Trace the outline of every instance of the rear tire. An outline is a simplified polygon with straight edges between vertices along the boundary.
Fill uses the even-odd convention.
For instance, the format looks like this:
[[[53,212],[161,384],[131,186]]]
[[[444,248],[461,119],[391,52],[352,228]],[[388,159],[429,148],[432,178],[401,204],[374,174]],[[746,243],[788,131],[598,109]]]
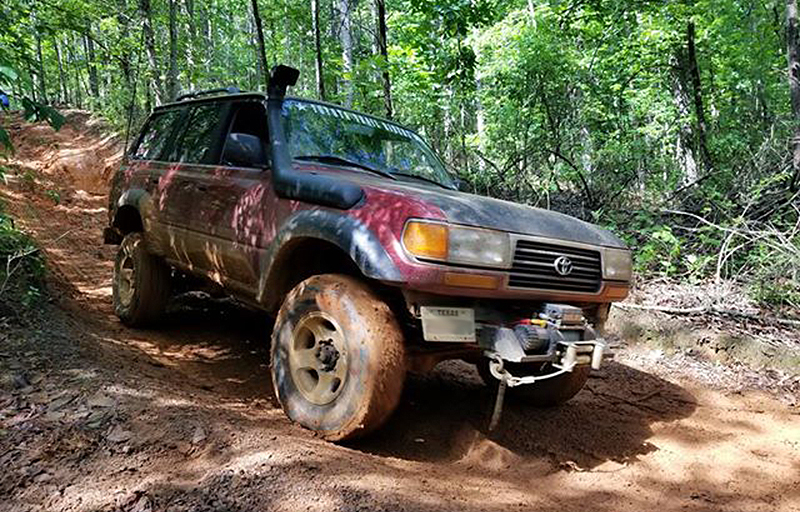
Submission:
[[[514,400],[538,407],[552,407],[560,405],[570,400],[582,389],[588,380],[591,369],[590,365],[581,365],[575,367],[572,372],[568,372],[555,377],[537,382],[533,384],[507,388],[506,392],[508,396]],[[484,383],[495,390],[500,382],[490,374],[488,360],[484,360],[477,364],[478,371]],[[548,366],[545,370],[536,371],[528,365],[517,364],[507,369],[517,376],[543,374],[554,372],[554,368]]]
[[[275,393],[284,411],[290,419],[332,441],[341,441],[365,435],[381,426],[396,408],[399,402],[405,378],[405,354],[402,332],[391,310],[367,285],[352,277],[335,274],[312,276],[295,287],[286,298],[278,314],[272,336],[271,358],[272,376]]]
[[[156,322],[163,316],[170,293],[170,269],[161,259],[148,253],[145,248],[144,241],[141,233],[136,232],[127,234],[119,247],[115,261],[113,283],[113,301],[115,313],[126,326],[135,327],[151,325]]]

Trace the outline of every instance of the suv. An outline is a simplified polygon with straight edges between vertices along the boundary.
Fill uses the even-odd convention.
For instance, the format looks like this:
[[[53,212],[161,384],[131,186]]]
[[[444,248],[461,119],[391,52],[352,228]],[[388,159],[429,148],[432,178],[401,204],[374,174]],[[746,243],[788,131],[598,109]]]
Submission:
[[[500,410],[505,389],[536,405],[555,405],[575,396],[605,355],[601,334],[611,301],[625,299],[631,278],[631,256],[622,241],[609,232],[563,214],[460,192],[457,181],[419,134],[394,122],[317,101],[285,97],[287,87],[297,82],[298,70],[279,65],[272,71],[267,94],[220,90],[186,95],[153,111],[113,179],[104,242],[120,245],[114,267],[113,294],[115,312],[126,326],[152,325],[164,312],[174,278],[179,274],[200,277],[220,285],[229,295],[276,317],[271,336],[271,372],[275,393],[288,417],[329,440],[343,440],[366,434],[383,424],[398,404],[406,373],[427,371],[444,359],[461,359],[476,364],[484,380],[499,387],[495,413]]]

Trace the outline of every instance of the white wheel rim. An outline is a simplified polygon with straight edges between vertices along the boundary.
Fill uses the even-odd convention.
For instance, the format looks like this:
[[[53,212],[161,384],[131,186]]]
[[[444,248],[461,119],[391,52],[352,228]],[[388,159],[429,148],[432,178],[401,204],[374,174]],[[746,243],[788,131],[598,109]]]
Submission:
[[[293,332],[288,352],[290,373],[295,386],[307,401],[317,405],[325,405],[334,401],[344,388],[348,372],[344,333],[332,317],[320,311],[316,311],[306,315],[299,320]]]

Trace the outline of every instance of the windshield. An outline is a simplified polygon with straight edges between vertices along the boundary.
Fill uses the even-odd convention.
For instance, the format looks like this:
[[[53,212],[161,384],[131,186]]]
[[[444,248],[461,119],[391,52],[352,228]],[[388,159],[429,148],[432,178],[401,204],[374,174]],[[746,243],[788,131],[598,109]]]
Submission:
[[[418,134],[392,123],[353,112],[321,104],[296,100],[284,100],[282,109],[283,127],[292,159],[304,159],[335,163],[351,163],[374,171],[379,174],[389,174],[400,177],[430,181],[449,188],[454,188],[453,180],[440,161]]]

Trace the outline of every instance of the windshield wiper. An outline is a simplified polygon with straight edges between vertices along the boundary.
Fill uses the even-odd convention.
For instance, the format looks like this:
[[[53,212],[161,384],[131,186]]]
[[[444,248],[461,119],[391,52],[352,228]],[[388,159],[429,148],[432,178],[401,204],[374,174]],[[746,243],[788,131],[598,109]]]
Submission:
[[[329,164],[335,164],[344,165],[357,168],[368,171],[373,173],[396,181],[398,179],[388,172],[373,168],[360,163],[336,156],[328,155],[304,155],[294,157],[295,160],[301,160],[312,161]]]
[[[391,172],[395,176],[399,176],[408,177],[421,180],[427,182],[437,185],[440,187],[450,190],[454,190],[454,188],[441,183],[433,179],[429,178],[419,175],[410,173],[398,172]]]

